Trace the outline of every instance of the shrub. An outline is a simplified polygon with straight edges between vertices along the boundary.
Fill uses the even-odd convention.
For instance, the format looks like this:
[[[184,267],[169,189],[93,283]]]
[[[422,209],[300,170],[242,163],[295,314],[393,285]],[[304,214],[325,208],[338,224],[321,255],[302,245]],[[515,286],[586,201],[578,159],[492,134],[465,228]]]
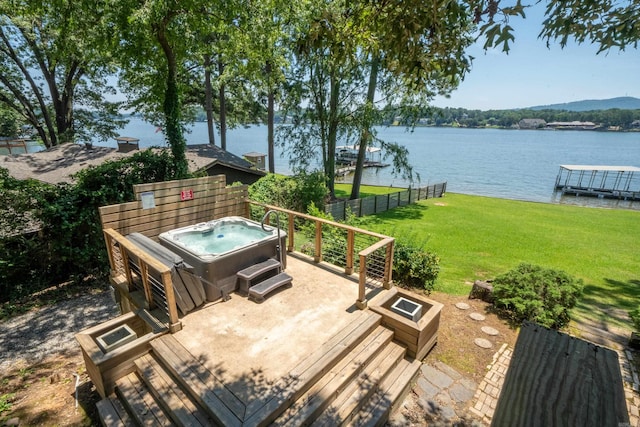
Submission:
[[[403,285],[423,289],[430,293],[433,289],[440,270],[439,259],[437,255],[416,247],[396,241],[394,254],[393,273],[393,280]]]
[[[43,234],[50,244],[50,252],[55,255],[52,260],[51,271],[56,277],[107,273],[108,267],[98,208],[102,206],[132,201],[134,198],[133,185],[175,179],[172,159],[166,150],[158,154],[150,150],[146,150],[124,159],[106,162],[98,166],[84,169],[75,176],[76,183],[58,186],[43,197],[40,217],[44,225]]]
[[[499,314],[518,324],[528,320],[550,328],[558,329],[568,324],[570,317],[569,310],[575,306],[583,290],[583,283],[581,279],[577,279],[562,271],[542,268],[543,267],[522,263],[517,268],[495,278],[493,286],[494,305]]]
[[[639,305],[636,309],[629,312],[629,315],[634,325],[636,331],[640,333],[640,307]]]
[[[13,300],[74,278],[83,278],[90,275],[105,275],[109,269],[98,210],[101,206],[134,200],[133,184],[170,180],[175,176],[170,155],[166,152],[156,153],[148,149],[125,159],[106,162],[99,166],[86,169],[77,174],[75,184],[49,185],[30,180],[16,180],[10,177],[5,169],[0,170],[0,249],[4,255],[0,260],[0,301]]]
[[[323,176],[319,173],[303,173],[292,177],[273,174],[269,174],[263,177],[249,187],[249,198],[254,201],[262,203],[274,205],[284,208],[294,210],[300,212],[304,212],[312,203],[323,209],[328,192]]]

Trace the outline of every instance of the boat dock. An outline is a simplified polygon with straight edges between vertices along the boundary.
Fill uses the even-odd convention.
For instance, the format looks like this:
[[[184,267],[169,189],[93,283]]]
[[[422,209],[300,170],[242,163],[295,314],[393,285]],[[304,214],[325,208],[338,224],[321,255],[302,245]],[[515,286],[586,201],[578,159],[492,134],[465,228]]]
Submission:
[[[336,147],[336,164],[340,166],[336,169],[335,176],[345,176],[355,171],[359,148],[358,144],[353,146],[340,146]],[[378,168],[386,167],[390,165],[381,161],[381,149],[377,147],[366,147],[366,156],[362,167],[369,168],[373,167]]]
[[[578,196],[586,196],[602,198],[612,198],[624,200],[640,200],[640,168],[632,166],[574,165],[561,165],[555,184],[555,189],[563,194],[574,194]]]

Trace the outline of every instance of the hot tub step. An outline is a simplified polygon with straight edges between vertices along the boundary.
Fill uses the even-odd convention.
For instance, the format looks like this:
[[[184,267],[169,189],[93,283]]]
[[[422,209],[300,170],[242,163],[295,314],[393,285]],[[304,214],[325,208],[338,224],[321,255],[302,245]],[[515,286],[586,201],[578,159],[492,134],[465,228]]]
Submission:
[[[270,258],[265,261],[255,264],[240,271],[236,275],[239,281],[239,292],[244,295],[247,295],[252,281],[257,279],[261,276],[269,274],[272,275],[280,273],[281,263],[275,259]]]
[[[257,302],[262,302],[267,294],[281,287],[286,286],[291,286],[292,277],[287,274],[283,272],[276,275],[265,280],[250,288],[249,289],[249,298]]]

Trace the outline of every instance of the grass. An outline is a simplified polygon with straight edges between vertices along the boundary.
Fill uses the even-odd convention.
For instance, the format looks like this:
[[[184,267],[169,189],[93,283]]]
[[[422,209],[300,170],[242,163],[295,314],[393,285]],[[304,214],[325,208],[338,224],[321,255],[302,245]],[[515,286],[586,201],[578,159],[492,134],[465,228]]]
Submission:
[[[613,315],[615,325],[631,329],[631,323],[627,316],[628,311],[637,307],[640,293],[640,212],[526,202],[448,193],[445,198],[425,200],[410,206],[363,219],[363,226],[395,237],[399,240],[422,246],[440,256],[442,269],[435,289],[450,294],[468,294],[472,282],[478,279],[490,279],[511,269],[524,262],[562,270],[583,280],[585,285],[584,295],[573,313],[574,317],[604,322]]]
[[[360,197],[362,198],[374,195],[379,195],[392,193],[404,190],[404,189],[396,187],[378,186],[361,185],[360,190]],[[335,194],[337,199],[344,198],[349,198],[351,194],[352,186],[351,184],[335,183]]]

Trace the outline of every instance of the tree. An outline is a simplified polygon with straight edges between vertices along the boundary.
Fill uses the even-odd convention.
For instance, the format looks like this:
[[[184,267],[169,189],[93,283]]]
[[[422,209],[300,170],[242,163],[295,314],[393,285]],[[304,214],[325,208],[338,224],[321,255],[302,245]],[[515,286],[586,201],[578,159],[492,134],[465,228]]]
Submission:
[[[149,120],[162,123],[163,131],[172,154],[177,177],[184,177],[188,172],[186,157],[186,143],[183,126],[185,122],[184,99],[189,90],[190,83],[187,71],[194,48],[197,44],[196,31],[203,26],[206,18],[206,11],[200,8],[199,2],[191,1],[173,1],[111,0],[109,21],[114,25],[112,45],[118,57],[121,68],[121,84],[128,96],[132,107],[141,112]]]
[[[296,128],[285,128],[285,138],[295,137],[299,142],[291,152],[299,166],[309,164],[310,144],[315,140],[320,149],[328,187],[332,196],[335,173],[334,155],[337,139],[348,145],[360,145],[351,198],[357,197],[367,148],[373,143],[386,144],[391,151],[396,172],[412,177],[411,167],[406,160],[406,148],[377,140],[373,126],[379,119],[380,105],[391,104],[413,124],[418,117],[417,112],[436,95],[445,95],[454,89],[469,69],[471,58],[464,51],[472,42],[472,32],[483,17],[489,18],[480,30],[488,35],[487,46],[499,44],[508,49],[510,27],[494,19],[498,12],[493,2],[456,2],[446,1],[426,2],[415,0],[400,4],[393,2],[356,1],[327,3],[311,1],[308,5],[308,23],[298,40],[295,65],[297,78],[292,90]],[[505,16],[521,13],[518,5],[500,10]],[[306,108],[294,108],[306,104]]]
[[[0,137],[7,137],[14,138],[18,136],[20,129],[17,113],[15,111],[8,108],[4,105],[0,103]]]
[[[306,171],[310,169],[319,150],[321,164],[331,199],[335,196],[334,186],[335,172],[335,153],[338,139],[355,142],[355,116],[351,114],[352,106],[361,105],[361,68],[357,66],[356,34],[353,27],[349,25],[350,17],[341,2],[326,3],[321,1],[311,1],[306,4],[298,31],[298,35],[292,41],[292,66],[287,77],[288,87],[285,103],[285,114],[291,117],[293,126],[280,127],[278,137],[281,143],[290,147],[290,161],[295,170]]]
[[[610,0],[595,1],[575,0],[564,1],[556,0],[550,0],[547,4],[545,15],[546,16],[540,36],[549,43],[552,39],[558,41],[563,48],[572,37],[577,43],[589,42],[599,45],[598,53],[615,48],[622,50],[628,47],[637,48],[640,37],[640,9],[637,1],[633,0],[622,2]]]
[[[270,173],[275,173],[275,105],[279,100],[285,81],[285,71],[289,65],[287,59],[287,48],[291,46],[289,42],[301,14],[300,7],[303,3],[278,0],[265,0],[251,4],[249,19],[251,23],[247,28],[248,32],[247,49],[250,54],[250,58],[247,64],[261,98],[266,98],[267,124],[268,130],[267,145],[268,169]]]
[[[14,1],[0,0],[0,103],[14,111],[34,128],[45,147],[51,147],[67,141],[82,140],[89,142],[92,137],[112,137],[120,123],[113,118],[117,105],[104,101],[102,94],[114,91],[107,83],[107,78],[113,69],[109,56],[100,50],[100,39],[103,33],[102,12],[103,4],[86,1],[34,1],[30,0]]]

